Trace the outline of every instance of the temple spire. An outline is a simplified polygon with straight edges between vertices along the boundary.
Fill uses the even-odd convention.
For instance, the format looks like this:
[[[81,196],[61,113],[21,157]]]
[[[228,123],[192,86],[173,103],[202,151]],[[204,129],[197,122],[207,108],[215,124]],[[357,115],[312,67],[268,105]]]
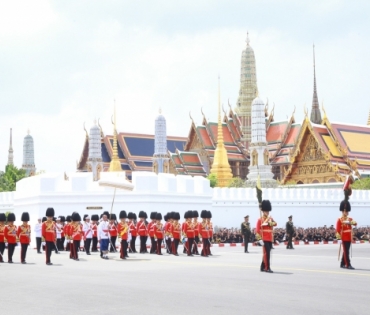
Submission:
[[[12,140],[12,128],[10,128],[10,140],[8,154],[8,161],[7,165],[14,165],[13,159],[13,155]]]
[[[315,61],[315,47],[313,44],[313,58],[314,78],[314,87],[312,104],[311,117],[311,122],[317,124],[321,124],[322,121],[321,116],[317,94],[316,80]]]
[[[117,139],[116,119],[116,108],[115,99],[114,101],[114,115],[113,122],[112,122],[114,126],[113,137],[112,157],[110,164],[109,169],[110,172],[117,172],[122,171],[121,164],[118,156]]]
[[[215,151],[213,165],[212,163],[211,173],[216,175],[218,183],[217,186],[220,187],[227,187],[228,184],[233,175],[232,174],[228,159],[227,153],[226,149],[224,145],[223,132],[221,116],[221,111],[220,88],[220,77],[218,80],[218,129],[217,146]]]

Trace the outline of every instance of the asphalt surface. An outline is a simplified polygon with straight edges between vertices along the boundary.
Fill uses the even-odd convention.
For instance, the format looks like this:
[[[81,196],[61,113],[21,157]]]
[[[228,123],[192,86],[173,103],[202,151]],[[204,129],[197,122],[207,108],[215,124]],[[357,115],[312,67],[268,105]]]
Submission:
[[[279,314],[367,314],[370,303],[370,244],[354,244],[352,263],[356,270],[340,269],[338,259],[338,245],[298,245],[295,250],[287,250],[281,245],[273,249],[271,269],[275,272],[271,274],[258,271],[261,260],[261,247],[250,247],[250,254],[245,254],[242,247],[212,247],[213,256],[208,258],[198,256],[188,257],[182,254],[178,257],[166,255],[161,256],[146,254],[130,254],[130,258],[124,261],[119,259],[119,254],[111,254],[108,261],[100,259],[99,253],[93,253],[90,257],[80,252],[80,261],[70,260],[67,252],[52,256],[53,266],[45,266],[44,255],[37,254],[35,250],[29,250],[27,257],[27,265],[19,264],[19,248],[14,255],[14,264],[0,263],[0,272],[1,314],[18,313],[31,315],[54,314],[184,314]]]

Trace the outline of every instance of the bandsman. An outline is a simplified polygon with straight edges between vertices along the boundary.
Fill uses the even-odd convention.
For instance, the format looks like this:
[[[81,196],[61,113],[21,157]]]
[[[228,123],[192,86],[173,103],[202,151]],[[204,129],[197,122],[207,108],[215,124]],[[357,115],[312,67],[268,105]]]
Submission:
[[[91,228],[93,233],[92,240],[92,252],[98,252],[97,244],[98,244],[97,234],[97,230],[98,226],[99,216],[97,215],[92,215],[91,218],[92,223],[91,224]]]
[[[185,237],[186,244],[187,256],[193,256],[192,252],[192,248],[194,241],[195,234],[194,227],[192,220],[192,210],[189,211],[185,213],[185,218],[186,220],[183,227],[183,232],[186,238]]]
[[[156,254],[157,252],[157,243],[155,239],[154,226],[156,223],[156,216],[157,212],[151,212],[150,214],[150,218],[151,220],[148,225],[147,228],[151,242],[150,254]]]
[[[166,252],[169,254],[173,253],[172,252],[172,243],[171,239],[173,239],[172,232],[171,234],[173,220],[172,215],[173,217],[174,212],[168,212],[164,217],[165,221],[166,221],[164,225],[165,240],[166,246]]]
[[[213,224],[211,220],[212,219],[212,215],[211,211],[207,211],[207,220],[209,231],[209,242],[208,255],[212,256],[211,250],[210,250],[213,238]]]
[[[19,241],[17,235],[17,227],[13,224],[16,220],[15,214],[13,213],[9,213],[7,219],[8,223],[5,227],[4,232],[5,243],[8,243],[8,263],[13,263],[12,256],[13,258],[14,251],[18,241]]]
[[[164,230],[162,222],[161,224],[162,217],[161,213],[156,213],[156,221],[154,225],[153,224],[154,236],[157,243],[156,247],[157,249],[157,255],[163,255],[161,251],[161,248],[164,237]]]
[[[263,214],[258,220],[256,226],[256,237],[260,244],[263,248],[263,257],[260,269],[261,272],[266,272],[271,273],[273,272],[270,267],[270,254],[272,246],[273,240],[273,227],[277,225],[277,224],[274,220],[270,215],[272,208],[271,204],[269,200],[263,200],[261,204],[261,210]]]
[[[78,252],[80,248],[81,239],[83,239],[83,228],[81,222],[80,224],[81,218],[79,214],[80,213],[75,212],[74,214],[73,212],[72,219],[73,223],[71,225],[70,231],[72,242],[73,240],[72,253],[72,259],[79,261]]]
[[[69,214],[66,218],[66,223],[63,228],[63,231],[66,243],[65,248],[66,251],[70,251],[70,246],[71,248],[70,241],[70,235],[69,231],[71,223],[71,217]]]
[[[172,243],[171,241],[172,249],[172,254],[176,256],[179,256],[178,251],[178,246],[180,241],[181,233],[181,225],[179,222],[180,218],[180,214],[178,213],[174,213],[173,216],[173,221],[171,227]]]
[[[194,210],[192,213],[194,229],[194,243],[192,251],[193,256],[194,255],[199,255],[198,249],[198,245],[200,241],[199,232],[199,224],[198,219],[199,215],[198,211]]]
[[[245,253],[249,253],[248,250],[248,246],[251,234],[251,230],[249,220],[249,215],[247,215],[244,217],[244,221],[241,225],[241,232],[243,236],[244,240],[244,249]]]
[[[146,213],[144,211],[140,211],[139,214],[139,219],[140,219],[137,224],[137,232],[140,238],[140,253],[143,254],[147,253],[146,245],[147,235],[147,228],[145,220],[147,217]]]
[[[55,212],[53,208],[47,208],[46,212],[46,216],[47,220],[43,222],[42,229],[42,235],[45,242],[46,266],[47,265],[52,265],[51,260],[51,253],[55,245],[56,239],[55,223],[53,222],[53,218],[55,214]]]
[[[110,233],[110,252],[117,252],[116,247],[117,234],[118,234],[117,230],[116,221],[116,216],[113,212],[110,216],[109,235]]]
[[[127,255],[128,241],[127,243],[129,232],[129,227],[126,221],[127,216],[126,211],[125,212],[124,210],[120,212],[119,217],[120,221],[117,226],[118,233],[118,237],[121,239],[120,244],[121,242],[120,251],[120,259],[125,259],[129,256]]]
[[[136,245],[137,231],[135,222],[136,218],[136,214],[135,214],[131,212],[128,215],[128,223],[130,231],[131,238],[130,242],[129,251],[131,253],[136,253]]]
[[[201,236],[202,240],[203,247],[201,252],[201,256],[206,257],[208,257],[210,249],[209,228],[207,220],[208,216],[208,211],[206,210],[202,210],[201,213],[202,222],[198,225],[199,235]]]
[[[23,214],[22,212],[21,221],[24,223],[18,227],[17,235],[21,246],[21,252],[20,254],[21,258],[21,262],[22,264],[26,264],[26,256],[27,250],[31,240],[31,228],[29,224],[28,223],[30,220],[29,214],[28,212],[24,212]]]

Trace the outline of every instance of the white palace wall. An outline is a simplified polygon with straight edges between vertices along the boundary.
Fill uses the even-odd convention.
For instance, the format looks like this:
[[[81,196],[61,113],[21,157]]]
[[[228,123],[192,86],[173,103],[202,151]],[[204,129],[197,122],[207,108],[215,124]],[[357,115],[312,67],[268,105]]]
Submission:
[[[150,172],[133,172],[134,191],[124,191],[117,188],[113,208],[113,212],[118,215],[120,210],[131,211],[137,213],[142,209],[148,213],[155,211],[165,214],[170,211],[179,211],[182,217],[186,210],[199,210],[206,209],[212,211],[214,226],[229,227],[238,227],[243,220],[244,215],[249,214],[253,226],[259,215],[255,189],[247,188],[210,188],[208,180],[202,177],[194,177],[182,175],[175,176],[171,174],[157,174]],[[32,227],[37,222],[37,218],[44,216],[47,207],[53,207],[58,215],[70,215],[74,210],[82,214],[99,214],[104,211],[110,212],[114,193],[113,188],[99,186],[99,182],[93,182],[91,173],[72,173],[66,181],[63,173],[47,173],[41,175],[25,178],[17,183],[16,192],[0,193],[0,212],[15,211],[18,224],[22,212],[26,211],[30,213]],[[339,204],[343,197],[342,189],[277,188],[263,189],[263,199],[270,199],[273,207],[272,215],[278,223],[278,227],[284,227],[288,216],[292,214],[295,225],[304,227],[328,225],[335,224],[336,218],[340,215]],[[370,191],[354,191],[351,197],[352,215],[360,225],[370,225],[370,213],[369,209]],[[119,175],[110,173],[102,173],[102,180],[117,179],[117,175],[124,180],[126,175],[122,171]],[[87,210],[87,207],[102,207],[102,210]]]

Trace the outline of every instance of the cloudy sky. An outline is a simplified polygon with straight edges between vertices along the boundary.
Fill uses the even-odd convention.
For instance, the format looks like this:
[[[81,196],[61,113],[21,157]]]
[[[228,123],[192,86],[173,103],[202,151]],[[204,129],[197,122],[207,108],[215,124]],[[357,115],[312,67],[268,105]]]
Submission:
[[[319,101],[323,102],[330,120],[365,125],[370,108],[370,38],[369,1],[344,1],[339,0],[317,1],[248,1],[244,0],[222,1],[207,0],[197,1],[121,1],[117,0],[93,1],[9,1],[0,1],[0,170],[7,164],[9,129],[13,128],[14,161],[19,168],[22,163],[23,138],[29,128],[35,142],[35,157],[37,170],[73,172],[81,154],[84,138],[83,123],[89,130],[95,119],[99,119],[106,135],[112,133],[111,117],[113,110],[113,100],[116,99],[118,131],[153,133],[155,117],[160,107],[166,117],[169,135],[187,136],[190,126],[189,111],[197,123],[201,122],[201,107],[208,118],[215,119],[217,115],[217,76],[221,76],[221,95],[223,104],[227,106],[228,101],[234,106],[238,97],[241,52],[245,46],[246,34],[249,30],[251,44],[256,54],[258,88],[261,96],[275,106],[275,120],[283,120],[290,116],[296,106],[296,120],[303,120],[304,106],[311,107],[313,79],[312,44],[316,46],[316,68]]]

